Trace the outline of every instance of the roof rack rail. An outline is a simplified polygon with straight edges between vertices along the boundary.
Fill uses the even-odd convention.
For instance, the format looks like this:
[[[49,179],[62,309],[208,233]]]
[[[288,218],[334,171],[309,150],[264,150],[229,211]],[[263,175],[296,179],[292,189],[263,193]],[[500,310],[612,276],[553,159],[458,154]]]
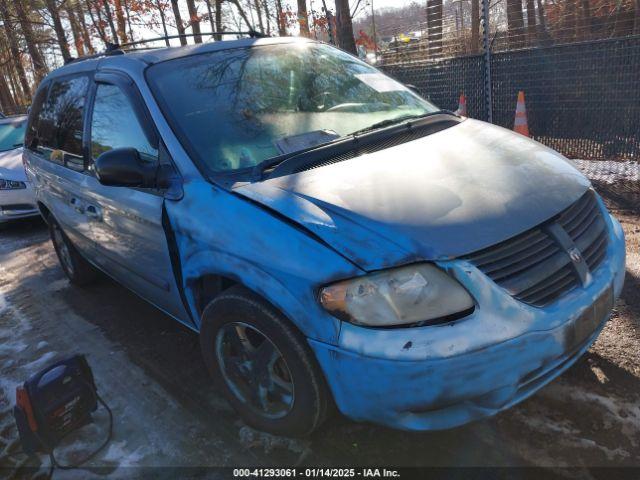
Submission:
[[[107,41],[105,51],[94,54],[79,57],[75,58],[72,57],[64,62],[65,65],[91,59],[99,58],[105,56],[118,55],[125,54],[120,48],[118,44],[108,42]]]
[[[253,30],[247,31],[232,31],[210,32],[202,32],[198,34],[191,33],[187,34],[182,34],[163,36],[146,39],[120,44],[107,42],[105,50],[95,54],[83,56],[76,58],[71,58],[65,61],[65,65],[81,61],[98,58],[106,56],[119,55],[123,54],[127,51],[126,48],[151,42],[200,36],[204,36],[219,37],[225,35],[246,35],[252,38],[267,38],[269,35]]]
[[[162,36],[139,40],[132,42],[124,43],[118,46],[120,49],[156,41],[160,41],[200,36],[202,37],[207,36],[216,37],[226,35],[246,35],[252,38],[268,38],[268,35],[254,30],[249,30],[247,31],[229,31],[192,33]]]

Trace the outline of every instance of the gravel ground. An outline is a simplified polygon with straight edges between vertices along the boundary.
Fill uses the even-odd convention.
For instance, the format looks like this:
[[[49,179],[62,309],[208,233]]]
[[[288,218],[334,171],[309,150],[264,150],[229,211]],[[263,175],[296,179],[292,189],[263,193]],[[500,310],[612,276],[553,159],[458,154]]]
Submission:
[[[206,466],[378,465],[395,466],[514,466],[578,467],[577,472],[588,474],[588,468],[600,466],[640,466],[640,218],[612,204],[627,233],[627,283],[612,318],[595,345],[574,367],[528,400],[494,418],[445,432],[410,434],[334,417],[309,440],[289,440],[256,432],[243,425],[211,385],[200,357],[197,336],[107,278],[90,287],[81,289],[70,285],[59,267],[45,227],[38,221],[15,223],[0,231],[0,477],[44,476],[48,466],[47,458],[28,458],[21,453],[12,414],[15,386],[55,357],[78,352],[87,353],[100,392],[115,413],[114,437],[110,445],[81,472],[56,472],[56,478],[125,477],[135,472],[129,467]],[[95,422],[67,440],[59,454],[62,460],[73,460],[99,442],[107,417],[99,412]]]

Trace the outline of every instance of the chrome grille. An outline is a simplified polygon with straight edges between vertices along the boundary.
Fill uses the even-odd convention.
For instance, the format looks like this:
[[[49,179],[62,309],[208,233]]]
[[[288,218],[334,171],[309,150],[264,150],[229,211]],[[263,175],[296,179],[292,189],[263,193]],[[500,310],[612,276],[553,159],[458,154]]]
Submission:
[[[590,270],[595,270],[605,257],[607,241],[606,225],[594,193],[590,190],[576,202],[551,221],[501,243],[472,254],[465,258],[518,300],[537,307],[542,307],[551,303],[579,285],[580,279],[573,262],[567,252],[547,230],[546,225],[554,222],[564,229],[582,255]]]

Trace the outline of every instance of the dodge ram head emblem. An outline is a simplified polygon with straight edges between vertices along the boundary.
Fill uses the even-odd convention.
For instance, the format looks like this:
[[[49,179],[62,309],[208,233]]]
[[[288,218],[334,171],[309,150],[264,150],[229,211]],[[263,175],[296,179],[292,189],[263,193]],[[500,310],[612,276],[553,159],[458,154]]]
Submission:
[[[582,256],[580,252],[576,247],[571,247],[568,251],[570,258],[573,263],[579,263],[581,262],[583,257]]]

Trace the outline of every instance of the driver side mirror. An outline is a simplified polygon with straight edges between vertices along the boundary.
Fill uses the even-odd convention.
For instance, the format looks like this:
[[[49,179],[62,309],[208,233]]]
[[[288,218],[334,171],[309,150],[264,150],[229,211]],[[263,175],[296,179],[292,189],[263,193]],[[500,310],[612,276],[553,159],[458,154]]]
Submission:
[[[155,185],[156,175],[156,168],[146,164],[143,162],[138,151],[134,148],[118,148],[102,153],[95,161],[95,169],[97,177],[101,184],[108,186],[137,187],[151,187]]]

